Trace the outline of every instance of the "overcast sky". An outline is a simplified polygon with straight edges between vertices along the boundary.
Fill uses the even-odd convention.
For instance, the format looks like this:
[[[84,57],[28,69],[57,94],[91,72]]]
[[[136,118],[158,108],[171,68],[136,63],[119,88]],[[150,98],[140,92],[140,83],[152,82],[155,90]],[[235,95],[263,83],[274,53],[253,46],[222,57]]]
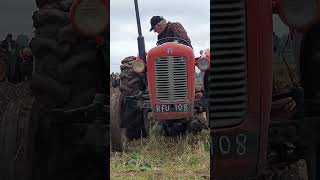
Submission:
[[[154,47],[157,40],[157,34],[153,32],[149,32],[150,26],[150,18],[155,15],[163,16],[167,20],[173,22],[179,22],[183,25],[187,32],[189,37],[191,40],[195,55],[199,57],[199,50],[209,48],[210,44],[210,7],[209,0],[152,0],[138,0],[142,30],[142,33],[145,39],[146,51]],[[138,52],[137,39],[138,34],[134,5],[134,0],[110,0],[111,18],[111,25],[110,23],[111,31],[111,68],[110,72],[120,72],[120,66],[121,60],[128,56],[136,56]]]
[[[26,35],[31,36],[33,28],[32,21],[32,15],[35,9],[36,9],[36,5],[35,4],[36,0],[0,0],[0,40],[3,40],[8,32],[10,32],[16,37],[17,35],[22,33]]]

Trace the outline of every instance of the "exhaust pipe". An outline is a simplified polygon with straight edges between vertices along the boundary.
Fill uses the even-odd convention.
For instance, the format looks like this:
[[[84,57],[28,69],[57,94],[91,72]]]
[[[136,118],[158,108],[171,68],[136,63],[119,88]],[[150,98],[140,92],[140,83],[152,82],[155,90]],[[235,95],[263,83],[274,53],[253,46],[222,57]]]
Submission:
[[[145,43],[143,35],[142,37],[141,27],[139,11],[138,4],[138,0],[134,0],[136,16],[138,31],[138,36],[137,40],[138,42],[138,46],[139,58],[141,59],[147,64],[146,60],[146,56]],[[146,73],[144,73],[141,75],[142,83],[143,81],[143,86],[141,90],[147,92],[148,90],[148,85]]]
[[[138,5],[138,1],[136,0],[134,0],[135,6],[136,17],[138,30],[138,39],[137,37],[138,45],[139,56],[146,64],[146,56],[145,43],[143,35],[142,37],[141,27],[139,11]]]

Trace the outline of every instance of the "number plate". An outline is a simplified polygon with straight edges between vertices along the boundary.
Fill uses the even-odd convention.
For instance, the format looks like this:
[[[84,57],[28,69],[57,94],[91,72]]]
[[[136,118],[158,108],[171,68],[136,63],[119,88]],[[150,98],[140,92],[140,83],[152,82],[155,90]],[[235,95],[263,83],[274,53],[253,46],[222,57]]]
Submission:
[[[172,112],[188,112],[190,108],[190,105],[185,103],[182,103],[178,104],[166,104],[156,105],[156,111],[157,113]]]
[[[211,146],[211,152],[213,156],[213,158],[218,159],[235,159],[246,158],[249,156],[253,157],[257,156],[259,145],[259,135],[255,133],[249,132],[233,132],[231,133],[225,133],[227,134],[219,133],[215,133],[211,134],[212,143]]]

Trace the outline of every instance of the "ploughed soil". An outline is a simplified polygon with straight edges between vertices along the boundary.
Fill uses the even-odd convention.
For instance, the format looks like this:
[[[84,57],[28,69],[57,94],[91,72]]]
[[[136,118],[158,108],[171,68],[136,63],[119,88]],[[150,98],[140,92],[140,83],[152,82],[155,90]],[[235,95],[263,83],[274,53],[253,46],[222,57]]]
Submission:
[[[8,82],[0,82],[0,114],[1,114],[5,111],[8,106],[10,102],[15,102],[18,100],[24,99],[32,96],[30,87],[30,83],[27,81],[26,81],[16,84]]]

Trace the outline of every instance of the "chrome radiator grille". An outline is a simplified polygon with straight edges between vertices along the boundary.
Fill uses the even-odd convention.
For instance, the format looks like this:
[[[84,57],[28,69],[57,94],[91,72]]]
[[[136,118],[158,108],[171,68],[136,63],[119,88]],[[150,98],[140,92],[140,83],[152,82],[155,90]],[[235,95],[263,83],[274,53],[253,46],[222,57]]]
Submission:
[[[157,99],[164,102],[181,101],[185,100],[187,97],[187,64],[186,59],[182,57],[170,56],[165,56],[167,57],[162,57],[155,60],[155,73],[156,89],[156,93]]]
[[[234,125],[241,123],[246,114],[247,102],[247,71],[246,32],[245,0],[212,0],[211,15],[213,22],[211,29],[211,43],[213,51],[211,60],[210,81],[210,127],[213,128],[224,127]]]

